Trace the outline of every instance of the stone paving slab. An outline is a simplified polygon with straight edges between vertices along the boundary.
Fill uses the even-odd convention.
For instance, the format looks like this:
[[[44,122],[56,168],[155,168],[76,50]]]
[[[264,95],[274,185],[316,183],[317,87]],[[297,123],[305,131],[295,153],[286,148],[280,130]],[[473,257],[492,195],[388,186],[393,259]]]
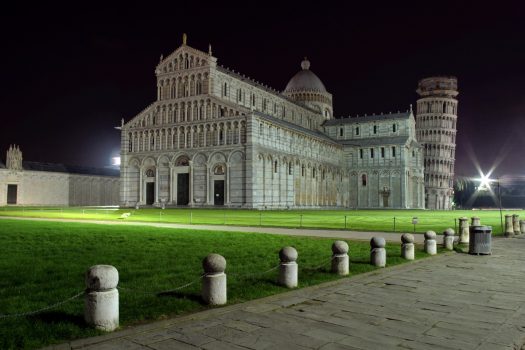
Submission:
[[[93,338],[78,340],[55,348],[64,349],[321,349],[325,350],[350,349],[492,349],[525,349],[525,239],[493,239],[493,256],[476,256],[458,253],[450,253],[357,276],[241,304],[212,309],[187,316],[157,322]]]

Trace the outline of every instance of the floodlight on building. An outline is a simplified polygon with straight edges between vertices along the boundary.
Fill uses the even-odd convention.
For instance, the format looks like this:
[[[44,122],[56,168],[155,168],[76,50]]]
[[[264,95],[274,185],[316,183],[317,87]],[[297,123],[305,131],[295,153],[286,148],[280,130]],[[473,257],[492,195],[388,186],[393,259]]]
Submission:
[[[121,162],[121,158],[119,157],[113,157],[112,160],[112,165],[116,166],[120,166]]]

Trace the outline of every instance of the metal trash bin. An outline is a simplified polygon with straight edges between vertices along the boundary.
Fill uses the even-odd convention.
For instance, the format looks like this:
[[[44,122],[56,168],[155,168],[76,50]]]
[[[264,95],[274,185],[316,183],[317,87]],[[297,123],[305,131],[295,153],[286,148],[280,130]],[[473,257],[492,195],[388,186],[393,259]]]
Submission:
[[[469,233],[469,254],[482,254],[489,255],[491,254],[492,232],[492,226],[471,226]]]

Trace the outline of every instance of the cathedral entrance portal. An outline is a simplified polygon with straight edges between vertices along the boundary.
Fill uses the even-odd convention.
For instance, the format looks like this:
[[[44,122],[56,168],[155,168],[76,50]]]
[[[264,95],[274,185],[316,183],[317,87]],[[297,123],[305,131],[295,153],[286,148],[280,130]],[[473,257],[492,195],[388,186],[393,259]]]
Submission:
[[[215,180],[214,183],[214,205],[220,206],[224,205],[224,180]]]
[[[177,175],[177,205],[188,205],[189,203],[189,174],[187,173],[180,173],[178,174]]]
[[[17,185],[15,184],[9,184],[7,190],[7,204],[17,204]]]
[[[149,182],[147,183],[146,184],[146,205],[153,205],[155,201],[155,183],[153,182]]]

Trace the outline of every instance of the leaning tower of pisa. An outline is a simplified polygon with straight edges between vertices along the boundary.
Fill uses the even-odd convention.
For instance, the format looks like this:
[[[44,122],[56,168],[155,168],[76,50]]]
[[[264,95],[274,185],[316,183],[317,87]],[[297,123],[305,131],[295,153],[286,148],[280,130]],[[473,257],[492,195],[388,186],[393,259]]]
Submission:
[[[424,166],[426,209],[446,210],[451,208],[453,196],[453,184],[456,142],[456,129],[458,100],[457,78],[440,76],[426,78],[419,81],[417,91],[420,97],[417,102],[416,124],[417,138],[424,149]]]

